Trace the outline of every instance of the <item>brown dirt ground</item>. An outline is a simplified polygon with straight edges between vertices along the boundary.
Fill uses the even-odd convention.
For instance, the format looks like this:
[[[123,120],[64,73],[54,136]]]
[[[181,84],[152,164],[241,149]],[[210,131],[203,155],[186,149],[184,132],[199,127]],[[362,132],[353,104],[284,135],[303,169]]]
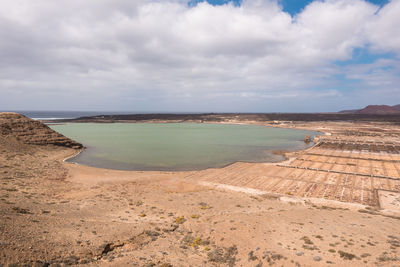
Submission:
[[[312,201],[287,194],[249,191],[237,192],[228,187],[215,186],[211,183],[204,183],[200,176],[205,172],[150,172],[108,170],[61,162],[65,158],[76,153],[76,149],[53,146],[27,145],[11,138],[0,138],[0,266],[61,266],[74,265],[97,266],[325,266],[400,266],[400,214],[381,212],[378,207],[331,200]],[[365,129],[372,125],[307,123],[295,127],[317,129],[333,133],[342,129]],[[388,132],[395,133],[399,128],[386,125]],[[246,168],[246,163],[238,163],[237,169]]]

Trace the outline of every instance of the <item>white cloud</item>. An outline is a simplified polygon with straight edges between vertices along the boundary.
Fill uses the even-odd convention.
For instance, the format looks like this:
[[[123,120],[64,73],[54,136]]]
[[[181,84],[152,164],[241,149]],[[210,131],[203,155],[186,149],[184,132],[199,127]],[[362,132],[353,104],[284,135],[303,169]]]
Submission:
[[[56,107],[67,108],[167,110],[198,110],[206,108],[217,111],[234,110],[228,103],[243,101],[243,109],[270,111],[265,105],[274,105],[281,99],[283,105],[290,105],[285,99],[308,97],[310,106],[322,98],[339,99],[343,93],[332,89],[336,82],[334,76],[342,71],[333,61],[351,59],[353,48],[366,46],[370,41],[374,49],[399,53],[399,34],[395,35],[398,10],[399,1],[393,1],[377,13],[378,7],[361,0],[315,1],[294,18],[282,11],[275,0],[246,0],[239,7],[231,4],[216,7],[203,2],[194,7],[189,7],[186,1],[62,0],[57,1],[43,0],[0,0],[0,32],[2,39],[0,46],[0,90],[7,95],[0,100],[0,105],[7,108],[51,108]],[[215,97],[214,106],[198,104]],[[381,31],[387,28],[391,31]]]
[[[389,4],[385,5],[374,18],[374,20],[368,22],[367,26],[368,30],[368,36],[369,40],[372,44],[372,48],[377,52],[395,52],[399,57],[400,53],[400,12],[400,0],[392,0]]]
[[[335,1],[329,0],[324,2],[316,1],[307,6],[303,12],[299,14],[297,20],[300,30],[304,35],[302,42],[304,51],[308,51],[309,55],[315,57],[320,60],[345,60],[350,58],[352,54],[352,50],[357,47],[362,47],[365,43],[365,23],[372,19],[374,13],[378,7],[363,1],[352,0],[342,1]]]
[[[350,79],[362,81],[365,89],[374,90],[378,91],[378,93],[384,90],[398,90],[398,84],[400,84],[400,63],[398,60],[390,59],[380,59],[373,63],[365,64],[353,65],[346,68],[346,76]],[[378,88],[380,90],[375,90]]]

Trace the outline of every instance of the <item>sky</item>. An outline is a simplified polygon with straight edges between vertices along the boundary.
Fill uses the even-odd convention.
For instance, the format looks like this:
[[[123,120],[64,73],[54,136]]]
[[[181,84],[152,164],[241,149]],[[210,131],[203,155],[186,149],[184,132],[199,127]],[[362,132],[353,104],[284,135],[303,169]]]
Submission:
[[[363,107],[370,104],[400,105],[400,0],[225,0],[196,1],[190,0],[0,0],[0,110],[83,110],[149,112],[329,112]]]

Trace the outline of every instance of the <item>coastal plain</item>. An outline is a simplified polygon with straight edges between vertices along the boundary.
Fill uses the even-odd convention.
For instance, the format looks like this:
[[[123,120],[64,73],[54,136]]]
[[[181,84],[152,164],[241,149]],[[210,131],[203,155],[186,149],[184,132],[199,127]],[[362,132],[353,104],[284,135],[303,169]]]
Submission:
[[[211,121],[215,123],[243,123],[319,131],[325,133],[314,140],[314,146],[304,151],[281,151],[287,160],[277,163],[250,163],[238,162],[225,167],[194,171],[169,172],[151,171],[124,171],[96,168],[64,162],[65,158],[75,155],[82,149],[82,145],[58,134],[45,125],[14,113],[0,113],[0,266],[67,266],[71,265],[94,266],[259,266],[399,266],[400,260],[400,124],[391,117],[390,121],[370,120],[255,120],[251,117],[233,117]],[[165,120],[152,118],[152,123]]]

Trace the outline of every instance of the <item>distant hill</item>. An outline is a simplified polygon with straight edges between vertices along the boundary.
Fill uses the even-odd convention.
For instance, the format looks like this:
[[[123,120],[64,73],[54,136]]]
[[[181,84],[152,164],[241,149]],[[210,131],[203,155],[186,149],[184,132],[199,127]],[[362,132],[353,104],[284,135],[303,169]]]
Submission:
[[[393,114],[400,113],[400,110],[394,107],[386,105],[370,105],[358,111],[357,113],[362,114]]]
[[[369,105],[362,109],[348,110],[343,110],[338,113],[341,113],[360,114],[384,114],[382,115],[391,114],[400,114],[400,104],[398,105],[393,106],[385,105]]]

